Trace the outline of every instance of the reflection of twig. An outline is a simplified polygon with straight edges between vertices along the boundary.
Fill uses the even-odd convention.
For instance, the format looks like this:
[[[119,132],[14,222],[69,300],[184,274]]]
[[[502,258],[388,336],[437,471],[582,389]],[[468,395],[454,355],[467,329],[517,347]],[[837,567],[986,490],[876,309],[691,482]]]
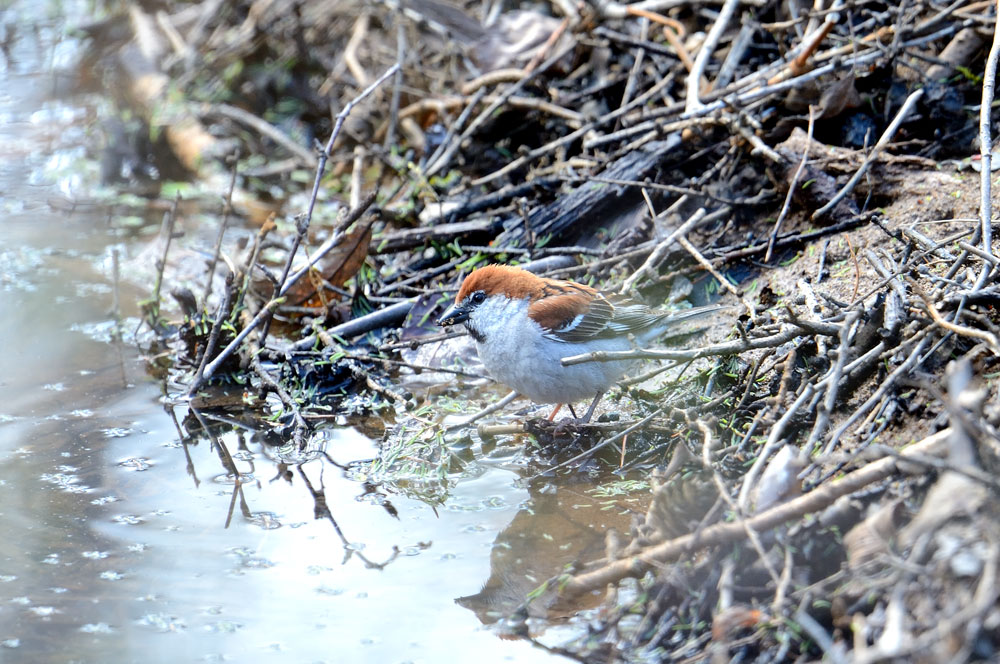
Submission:
[[[196,474],[195,469],[188,445],[188,438],[184,433],[174,411],[173,405],[167,403],[165,407],[173,422],[178,435],[178,438],[183,448],[186,460],[186,470],[193,479],[195,488],[200,487],[200,481]],[[200,414],[192,409],[204,429],[206,425]]]
[[[238,497],[242,515],[247,519],[251,518],[252,514],[246,502],[242,489],[242,484],[241,475],[224,441],[212,435],[213,442],[216,447],[219,457],[227,471],[233,478],[234,486],[225,524],[226,529],[230,526],[233,515],[236,502]]]
[[[243,516],[249,520],[253,515],[247,504],[242,489],[242,484],[239,471],[225,444],[207,425],[198,409],[192,408],[189,410],[198,420],[218,455],[221,463],[229,476],[233,477],[234,487],[225,523],[226,529],[230,526],[234,512],[237,499],[238,498]],[[188,453],[185,446],[185,453]]]
[[[298,464],[297,469],[306,486],[314,500],[314,519],[328,519],[333,526],[344,547],[345,554],[344,563],[352,556],[356,556],[364,562],[367,567],[377,569],[383,569],[400,555],[399,546],[393,545],[393,552],[389,558],[380,564],[371,561],[346,539],[339,525],[333,516],[328,506],[322,481],[319,488],[314,488],[308,477],[304,472],[302,464]]]

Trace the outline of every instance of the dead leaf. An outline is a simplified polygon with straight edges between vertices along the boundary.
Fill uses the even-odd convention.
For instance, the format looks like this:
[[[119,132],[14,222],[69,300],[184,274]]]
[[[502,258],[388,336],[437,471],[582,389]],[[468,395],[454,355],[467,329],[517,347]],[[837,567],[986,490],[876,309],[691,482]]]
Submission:
[[[338,246],[332,250],[314,266],[310,279],[303,279],[296,283],[288,292],[288,303],[294,306],[325,306],[325,297],[319,297],[313,276],[317,277],[322,276],[322,280],[336,287],[341,287],[361,269],[367,256],[372,234],[372,222],[369,221],[346,235]]]

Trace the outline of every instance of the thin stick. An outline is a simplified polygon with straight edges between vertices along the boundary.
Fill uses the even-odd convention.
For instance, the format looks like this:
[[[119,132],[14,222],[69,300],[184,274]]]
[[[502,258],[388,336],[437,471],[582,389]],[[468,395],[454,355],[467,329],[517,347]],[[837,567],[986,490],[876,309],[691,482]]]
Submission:
[[[666,238],[658,244],[642,265],[625,281],[619,292],[623,294],[630,293],[639,280],[651,275],[672,244],[689,231],[705,217],[707,211],[703,208],[699,208],[692,216]]]
[[[308,208],[306,214],[306,226],[310,222],[318,195],[319,189],[326,165],[331,156],[334,145],[344,123],[354,107],[375,91],[381,84],[396,73],[402,66],[397,62],[388,69],[375,81],[357,96],[349,101],[337,115],[332,132],[319,158]]]
[[[706,471],[710,472],[720,496],[726,503],[734,514],[737,523],[741,524],[747,537],[757,553],[762,564],[768,572],[776,586],[781,586],[780,577],[768,558],[758,533],[748,523],[745,517],[746,512],[735,502],[730,493],[718,470],[712,463],[712,436],[709,428],[704,421],[698,419],[696,425],[703,435],[702,456],[702,464]]]
[[[918,89],[907,98],[901,108],[859,168],[844,187],[825,205],[811,215],[811,219],[815,220],[827,213],[849,194],[868,170],[880,151],[890,142],[898,129],[923,94],[923,89]]]
[[[992,106],[998,63],[1000,59],[1000,26],[994,26],[994,38],[989,54],[984,75],[980,113],[980,150],[981,158],[980,207],[979,214],[980,218],[982,250],[992,256],[991,235],[991,203],[992,147],[990,124]],[[980,289],[985,285],[992,268],[990,265],[983,265],[976,283],[975,290]],[[997,11],[1000,12],[1000,0],[997,0]]]
[[[791,181],[781,210],[769,236],[768,244],[764,259],[765,264],[770,262],[775,244],[782,224],[789,212],[791,201],[808,160],[809,150],[813,139],[815,119],[815,106],[811,104],[809,108],[809,115],[806,146],[803,152],[802,158],[796,171]]]
[[[188,396],[193,396],[198,386],[202,385],[205,368],[211,358],[217,344],[222,325],[229,315],[234,287],[234,273],[230,272],[226,277],[222,301],[220,305],[207,342],[202,353]]]
[[[938,325],[947,330],[958,335],[976,339],[986,343],[994,354],[1000,354],[1000,343],[996,335],[988,331],[963,326],[950,322],[943,318],[934,306],[930,299],[920,290],[914,287],[914,290],[922,300],[927,310],[931,317]]]
[[[396,132],[399,119],[399,110],[403,77],[401,67],[395,74],[390,105],[390,116],[384,144],[385,151],[390,152],[396,141]],[[404,22],[400,20],[397,24],[397,62],[401,64],[405,60],[406,52],[406,38]]]
[[[227,117],[248,126],[262,135],[272,140],[294,155],[296,159],[306,166],[312,168],[317,165],[317,158],[314,154],[292,139],[279,129],[266,121],[240,108],[227,104],[222,103],[218,104],[205,104],[202,108],[204,113],[209,114],[213,113]]]
[[[678,241],[685,250],[689,252],[694,259],[708,272],[718,281],[720,286],[735,296],[743,305],[752,320],[756,320],[756,312],[753,304],[743,297],[740,291],[706,259],[696,247],[684,236],[679,236]]]
[[[807,384],[801,393],[772,428],[765,444],[750,469],[744,477],[738,497],[738,505],[744,513],[750,512],[750,502],[754,488],[763,472],[770,457],[774,454],[785,444],[784,437],[784,432],[806,402],[810,401],[816,390],[814,384]]]
[[[286,293],[309,269],[317,261],[328,251],[336,246],[336,242],[327,241],[312,257],[309,263],[290,277],[282,288],[276,292],[275,297],[265,305],[240,333],[204,370],[203,380],[208,380],[227,357],[233,353],[250,333],[265,321],[269,319],[274,310],[281,304]],[[360,216],[374,200],[374,192],[362,203],[362,207],[350,212],[344,222],[344,227]],[[193,383],[190,389],[191,393],[199,387],[200,383]],[[331,240],[336,238],[339,242],[339,234],[335,233]]]
[[[507,99],[522,89],[539,74],[545,72],[562,58],[562,53],[556,53],[535,69],[529,72],[517,83],[505,90],[476,117],[455,143],[456,148],[476,131],[484,122],[493,117],[494,112],[504,104]],[[446,154],[428,166],[424,176],[429,177],[434,175],[447,165],[450,155]]]
[[[467,419],[459,423],[449,426],[444,430],[448,432],[455,431],[466,427],[477,420],[488,415],[498,411],[505,407],[512,402],[519,396],[516,391],[512,391],[498,401],[472,415]]]
[[[712,55],[740,3],[739,0],[726,0],[719,14],[700,49],[687,79],[687,97],[685,109],[687,113],[695,112],[704,106],[699,98],[701,81],[709,59]]]
[[[207,272],[207,277],[205,290],[202,301],[202,306],[205,307],[212,290],[213,279],[220,254],[224,235],[228,225],[232,210],[232,199],[237,178],[239,152],[235,151],[232,156],[233,164],[229,188],[226,197],[223,209],[223,215],[213,252],[213,256]]]
[[[822,455],[827,455],[832,451],[846,431],[880,401],[893,387],[898,379],[913,368],[917,364],[920,354],[928,342],[926,337],[919,342],[910,355],[900,366],[884,379],[875,393],[849,416],[833,434],[823,449]]]

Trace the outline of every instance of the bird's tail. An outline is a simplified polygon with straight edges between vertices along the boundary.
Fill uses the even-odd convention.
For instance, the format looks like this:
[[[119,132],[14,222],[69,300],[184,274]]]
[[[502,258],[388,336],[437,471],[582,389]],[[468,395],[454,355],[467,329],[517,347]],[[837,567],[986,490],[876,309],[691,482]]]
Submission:
[[[729,308],[726,305],[714,304],[697,307],[690,308],[690,309],[666,312],[661,320],[665,323],[678,323],[708,315],[724,309]]]
[[[683,310],[664,312],[654,325],[650,326],[649,332],[640,336],[640,341],[646,343],[666,337],[682,337],[697,331],[687,326],[683,326],[682,323],[710,315],[719,311],[730,308],[726,305],[714,304]]]

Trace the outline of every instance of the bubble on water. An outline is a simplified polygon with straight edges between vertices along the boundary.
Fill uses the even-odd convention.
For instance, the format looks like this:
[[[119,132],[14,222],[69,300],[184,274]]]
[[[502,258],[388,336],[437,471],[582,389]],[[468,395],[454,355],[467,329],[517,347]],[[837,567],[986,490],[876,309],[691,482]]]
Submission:
[[[245,568],[252,569],[265,569],[273,567],[275,563],[264,558],[247,558],[242,563]]]
[[[130,457],[119,462],[117,465],[127,470],[138,472],[147,471],[152,465],[151,460],[141,457]]]
[[[112,518],[112,522],[128,525],[138,525],[144,523],[144,520],[140,516],[128,514],[118,515]]]
[[[252,524],[264,530],[272,530],[280,528],[282,525],[275,514],[270,512],[259,512],[251,515],[251,517],[247,520]]]
[[[90,623],[82,625],[79,631],[91,634],[110,634],[114,633],[114,629],[106,623],[100,622],[102,623]]]
[[[235,483],[236,476],[232,474],[224,474],[216,475],[216,476],[212,478],[212,481],[219,484],[231,485]],[[254,476],[249,473],[244,473],[239,475],[239,482],[243,484],[251,482],[254,480]]]
[[[241,623],[230,621],[220,621],[213,624],[206,625],[205,627],[206,631],[227,634],[231,634],[235,633],[244,627]]]
[[[175,616],[165,613],[150,613],[143,616],[136,622],[141,626],[150,628],[161,633],[176,632],[183,630],[186,626],[182,620]]]
[[[81,478],[70,472],[62,472],[58,473],[47,473],[40,476],[41,481],[51,484],[60,490],[69,493],[86,493],[94,490],[90,487],[85,485],[79,484]],[[71,467],[59,467],[62,469]]]

